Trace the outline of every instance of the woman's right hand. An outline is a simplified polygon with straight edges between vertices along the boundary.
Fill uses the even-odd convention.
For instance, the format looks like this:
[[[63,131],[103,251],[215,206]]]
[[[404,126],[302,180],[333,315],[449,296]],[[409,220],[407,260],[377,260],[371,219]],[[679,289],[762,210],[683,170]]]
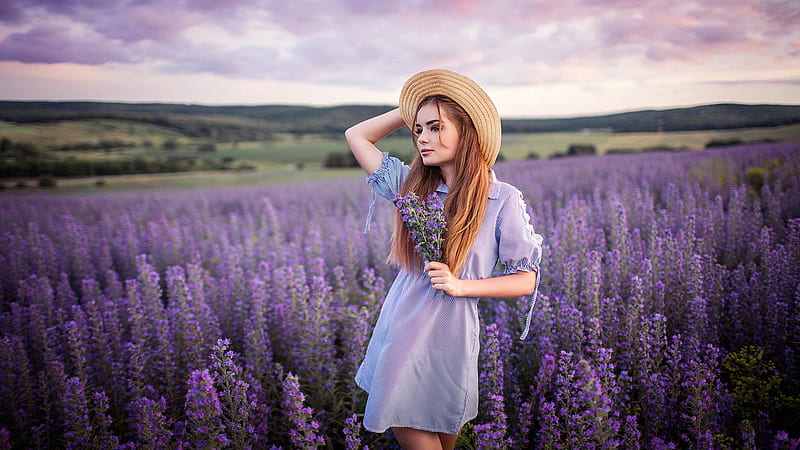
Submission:
[[[388,112],[361,122],[349,128],[345,132],[345,138],[351,151],[361,167],[369,174],[375,172],[380,166],[382,159],[382,154],[375,145],[379,140],[398,129],[404,125],[399,109],[394,109]]]

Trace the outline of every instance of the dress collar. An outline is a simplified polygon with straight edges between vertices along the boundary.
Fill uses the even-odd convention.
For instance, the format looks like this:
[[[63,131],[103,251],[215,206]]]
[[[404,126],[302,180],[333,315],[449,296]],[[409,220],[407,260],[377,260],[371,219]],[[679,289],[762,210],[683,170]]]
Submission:
[[[497,199],[499,196],[500,187],[496,176],[494,170],[490,170],[490,183],[488,195],[488,199]],[[436,192],[447,194],[449,192],[449,188],[445,183],[440,183],[436,190]]]

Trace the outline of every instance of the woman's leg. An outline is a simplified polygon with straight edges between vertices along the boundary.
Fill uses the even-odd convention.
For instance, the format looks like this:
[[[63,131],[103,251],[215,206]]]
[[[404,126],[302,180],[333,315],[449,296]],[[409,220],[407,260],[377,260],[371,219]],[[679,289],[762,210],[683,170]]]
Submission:
[[[438,433],[439,441],[440,439],[442,450],[454,450],[458,435],[454,435],[443,433]]]
[[[392,430],[398,442],[404,450],[442,450],[442,442],[438,433],[403,427],[394,427]]]

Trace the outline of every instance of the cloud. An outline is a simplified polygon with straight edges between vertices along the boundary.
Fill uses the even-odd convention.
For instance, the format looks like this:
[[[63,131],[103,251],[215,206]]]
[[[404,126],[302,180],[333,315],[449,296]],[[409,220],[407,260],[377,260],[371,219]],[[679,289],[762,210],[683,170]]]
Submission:
[[[63,26],[53,25],[41,25],[33,28],[28,32],[11,34],[0,43],[0,60],[30,63],[73,63],[93,65],[111,62],[131,62],[116,44],[96,37],[75,35]]]
[[[754,3],[753,7],[753,13],[760,15],[764,24],[763,31],[765,35],[773,37],[786,35],[787,30],[800,24],[800,10],[796,1],[770,0]]]
[[[0,3],[0,21],[15,31],[0,40],[0,60],[29,63],[126,64],[145,63],[163,73],[205,73],[244,79],[272,79],[381,88],[400,81],[411,72],[435,66],[463,71],[486,83],[498,85],[525,85],[582,81],[617,77],[646,78],[654,66],[660,70],[704,64],[730,54],[744,60],[769,54],[786,59],[798,53],[800,13],[795,0],[673,0],[503,0],[495,2],[472,0],[408,0],[404,2],[378,2],[370,0],[291,1],[225,0],[130,0],[114,2],[103,0],[10,0]]]
[[[94,30],[106,38],[117,39],[127,43],[146,41],[152,41],[166,43],[178,41],[183,32],[192,26],[201,23],[203,18],[196,14],[166,7],[160,10],[139,7],[122,12],[117,10],[113,14],[100,16],[96,11],[91,15],[95,18],[89,19],[96,23]]]
[[[9,1],[7,2],[0,2],[0,23],[13,23],[23,18],[23,9],[18,5],[13,2]]]
[[[702,84],[713,85],[726,85],[737,86],[760,85],[777,85],[796,86],[800,86],[800,78],[795,78],[791,79],[746,79],[724,80],[711,80],[702,82]]]

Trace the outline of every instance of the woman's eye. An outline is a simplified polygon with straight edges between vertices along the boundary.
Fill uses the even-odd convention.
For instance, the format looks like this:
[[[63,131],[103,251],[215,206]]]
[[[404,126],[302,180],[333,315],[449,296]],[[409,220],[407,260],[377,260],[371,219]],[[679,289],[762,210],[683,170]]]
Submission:
[[[421,127],[417,128],[415,128],[414,132],[416,135],[420,135],[422,132],[423,131]]]
[[[436,132],[440,131],[439,130],[439,126],[432,126],[431,129],[431,131]]]

